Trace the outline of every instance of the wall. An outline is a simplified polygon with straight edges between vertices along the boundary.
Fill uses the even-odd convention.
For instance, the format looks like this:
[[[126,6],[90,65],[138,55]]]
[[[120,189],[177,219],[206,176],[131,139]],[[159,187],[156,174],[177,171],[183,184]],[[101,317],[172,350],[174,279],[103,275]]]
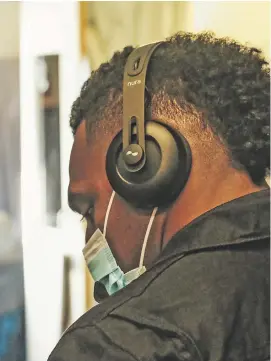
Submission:
[[[227,1],[212,1],[148,2],[144,1],[140,2],[132,1],[128,2],[89,2],[83,5],[87,14],[85,28],[82,34],[84,38],[84,48],[90,60],[92,68],[97,68],[101,63],[110,59],[114,51],[122,49],[125,45],[140,45],[162,39],[180,30],[196,32],[204,30],[212,30],[219,36],[228,36],[233,37],[242,42],[250,42],[252,46],[257,46],[263,49],[266,55],[270,55],[270,3],[266,1],[241,1],[237,2]]]
[[[232,37],[243,43],[247,42],[254,46],[261,48],[264,52],[266,56],[270,56],[270,1],[223,1],[219,2],[215,1],[206,1],[202,2],[196,1],[192,1],[187,4],[185,17],[185,21],[182,28],[187,31],[192,31],[196,32],[206,30],[211,30],[215,32],[217,36],[227,36]]]
[[[1,227],[1,216],[11,218],[13,228],[16,228],[16,237],[20,240],[20,194],[19,190],[20,186],[20,131],[19,108],[19,14],[20,6],[19,2],[8,2],[2,1],[0,4],[0,77],[2,85],[5,85],[0,88],[0,229]],[[9,248],[9,244],[5,244],[5,248]]]
[[[11,58],[19,56],[19,18],[20,2],[13,2],[1,1],[0,4],[0,58]]]
[[[157,41],[166,37],[181,29],[187,3],[185,2],[167,2],[163,1],[159,2],[133,1],[125,2],[121,1],[119,2],[89,2],[86,10],[88,13],[87,21],[84,34],[87,54],[90,60],[91,67],[95,69],[103,62],[109,60],[114,52],[122,49],[127,45],[142,45],[148,43]]]
[[[22,233],[24,252],[24,263],[27,339],[27,361],[47,360],[49,354],[59,339],[67,322],[72,322],[85,312],[85,264],[81,250],[84,244],[84,235],[78,218],[68,210],[67,201],[67,191],[69,179],[68,168],[70,152],[73,140],[69,125],[69,118],[71,106],[78,94],[82,84],[82,69],[80,60],[79,15],[79,2],[47,2],[21,2],[20,21],[20,63],[21,113],[21,185]],[[57,227],[49,227],[46,222],[46,214],[45,205],[46,189],[44,183],[45,168],[42,155],[43,151],[44,134],[42,129],[38,88],[38,80],[42,76],[37,70],[37,60],[39,56],[58,55],[59,61],[60,139],[61,177],[61,198],[62,208],[58,216]],[[89,76],[88,72],[84,71],[84,80]],[[67,282],[70,289],[70,295],[67,294]],[[68,267],[65,261],[66,257],[70,260]]]

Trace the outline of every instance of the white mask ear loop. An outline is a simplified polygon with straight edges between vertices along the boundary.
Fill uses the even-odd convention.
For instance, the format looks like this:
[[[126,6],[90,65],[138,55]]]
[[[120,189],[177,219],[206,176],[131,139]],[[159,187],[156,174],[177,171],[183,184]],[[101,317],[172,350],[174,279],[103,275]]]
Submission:
[[[110,211],[111,209],[115,194],[115,191],[113,191],[108,205],[105,217],[104,225],[103,234],[104,238],[106,237],[106,233],[108,220]]]
[[[140,259],[139,266],[139,272],[140,272],[143,266],[143,265],[145,254],[147,243],[151,229],[152,225],[158,209],[158,207],[157,207],[153,209],[152,214],[149,221],[143,242]],[[108,205],[105,217],[103,233],[103,236],[106,237],[107,224],[108,222],[109,215],[112,205],[115,195],[115,191],[113,191]]]
[[[154,208],[151,216],[149,222],[145,235],[142,247],[140,259],[139,266],[139,272],[140,272],[143,266],[143,265],[145,254],[147,243],[151,229],[152,225],[158,209],[158,207]]]

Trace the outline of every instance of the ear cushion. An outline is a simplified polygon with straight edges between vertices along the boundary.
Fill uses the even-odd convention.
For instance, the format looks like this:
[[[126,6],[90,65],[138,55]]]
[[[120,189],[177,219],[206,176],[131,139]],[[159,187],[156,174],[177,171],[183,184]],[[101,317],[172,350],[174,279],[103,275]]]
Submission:
[[[122,152],[122,132],[118,133],[112,142],[108,150],[106,160],[106,170],[108,179],[114,191],[133,206],[137,208],[147,209],[155,207],[165,207],[174,201],[178,196],[184,187],[188,179],[191,167],[192,160],[191,151],[188,143],[183,136],[164,125],[156,121],[148,121],[146,124],[146,161],[142,169],[136,172],[131,172],[127,167],[123,159]],[[132,135],[132,140],[136,141],[136,136]]]

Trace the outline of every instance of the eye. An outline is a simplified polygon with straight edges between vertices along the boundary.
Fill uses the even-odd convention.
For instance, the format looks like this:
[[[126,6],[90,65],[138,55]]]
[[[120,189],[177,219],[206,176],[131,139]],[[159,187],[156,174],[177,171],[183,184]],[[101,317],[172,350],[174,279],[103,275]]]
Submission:
[[[93,206],[91,207],[90,207],[82,217],[82,219],[80,221],[82,222],[88,219],[89,217],[92,221],[93,218],[94,208]]]

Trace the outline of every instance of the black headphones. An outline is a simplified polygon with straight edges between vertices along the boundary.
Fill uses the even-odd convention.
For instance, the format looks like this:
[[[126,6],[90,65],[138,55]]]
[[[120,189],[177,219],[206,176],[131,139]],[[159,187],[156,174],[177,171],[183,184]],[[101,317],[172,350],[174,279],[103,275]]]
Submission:
[[[146,119],[147,115],[145,109],[145,91],[146,73],[151,56],[155,50],[162,42],[158,42],[135,49],[129,56],[124,70],[123,91],[123,129],[113,140],[107,152],[106,161],[106,170],[108,179],[115,192],[135,208],[148,209],[156,207],[166,207],[175,200],[184,188],[189,176],[192,162],[192,157],[190,147],[186,139],[180,134],[167,125],[161,123],[157,120]]]

